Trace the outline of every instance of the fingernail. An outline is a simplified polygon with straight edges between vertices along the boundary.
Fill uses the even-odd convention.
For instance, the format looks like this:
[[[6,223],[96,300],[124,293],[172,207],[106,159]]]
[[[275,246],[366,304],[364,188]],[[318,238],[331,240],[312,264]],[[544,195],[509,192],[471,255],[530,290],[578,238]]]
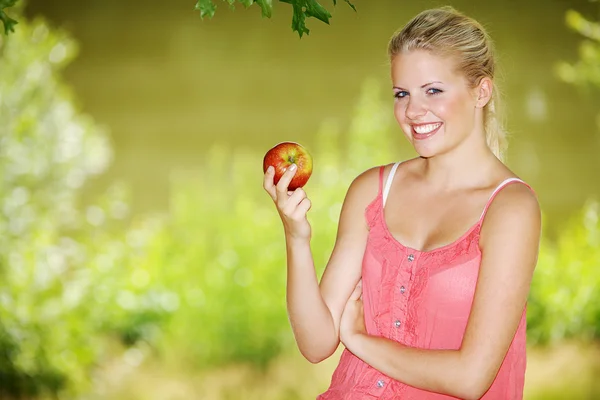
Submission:
[[[269,166],[267,169],[268,174],[269,173],[272,173],[274,169],[274,168],[273,166]]]
[[[292,171],[296,169],[297,167],[297,165],[296,164],[292,164],[290,167],[290,171],[291,169]]]

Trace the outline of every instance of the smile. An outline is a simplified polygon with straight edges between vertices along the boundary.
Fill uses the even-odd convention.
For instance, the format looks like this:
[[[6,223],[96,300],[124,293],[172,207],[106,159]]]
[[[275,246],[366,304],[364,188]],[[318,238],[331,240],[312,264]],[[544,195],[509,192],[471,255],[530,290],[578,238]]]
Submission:
[[[425,139],[430,137],[434,135],[439,129],[443,124],[440,122],[436,123],[433,123],[416,125],[412,125],[413,135],[414,139]]]

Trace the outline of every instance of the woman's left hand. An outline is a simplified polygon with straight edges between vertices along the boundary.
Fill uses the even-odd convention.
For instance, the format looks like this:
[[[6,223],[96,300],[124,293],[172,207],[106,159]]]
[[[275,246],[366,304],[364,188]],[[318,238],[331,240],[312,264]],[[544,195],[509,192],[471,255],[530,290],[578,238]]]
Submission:
[[[341,317],[340,328],[340,340],[347,349],[349,347],[352,340],[356,335],[367,334],[364,319],[364,311],[362,297],[362,280],[360,280],[351,295],[347,302]]]

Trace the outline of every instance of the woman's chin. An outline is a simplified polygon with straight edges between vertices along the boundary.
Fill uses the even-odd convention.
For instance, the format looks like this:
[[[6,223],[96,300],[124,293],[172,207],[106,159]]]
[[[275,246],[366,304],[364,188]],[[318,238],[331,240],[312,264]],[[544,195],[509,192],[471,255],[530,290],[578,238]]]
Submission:
[[[413,144],[413,147],[416,152],[420,157],[425,158],[429,158],[434,156],[439,153],[436,149],[429,146],[414,146]]]
[[[434,137],[429,137],[425,139],[417,139],[411,136],[409,139],[414,149],[419,156],[425,158],[429,158],[439,154],[443,152],[445,145],[444,140],[443,142],[442,137],[439,134]]]

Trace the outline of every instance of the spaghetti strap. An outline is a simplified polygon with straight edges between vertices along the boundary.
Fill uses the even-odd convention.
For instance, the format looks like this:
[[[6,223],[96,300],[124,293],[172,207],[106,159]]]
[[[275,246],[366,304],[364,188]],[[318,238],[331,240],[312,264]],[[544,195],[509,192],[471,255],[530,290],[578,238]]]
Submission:
[[[396,162],[392,167],[392,168],[387,178],[386,184],[383,193],[383,207],[385,207],[386,200],[390,190],[393,179],[400,162]]]
[[[488,209],[492,203],[497,194],[505,187],[512,183],[517,182],[523,184],[533,191],[530,185],[526,183],[522,180],[518,178],[508,178],[499,184],[490,196],[489,200],[488,200],[482,213],[479,220],[480,224],[482,222],[486,214]]]

